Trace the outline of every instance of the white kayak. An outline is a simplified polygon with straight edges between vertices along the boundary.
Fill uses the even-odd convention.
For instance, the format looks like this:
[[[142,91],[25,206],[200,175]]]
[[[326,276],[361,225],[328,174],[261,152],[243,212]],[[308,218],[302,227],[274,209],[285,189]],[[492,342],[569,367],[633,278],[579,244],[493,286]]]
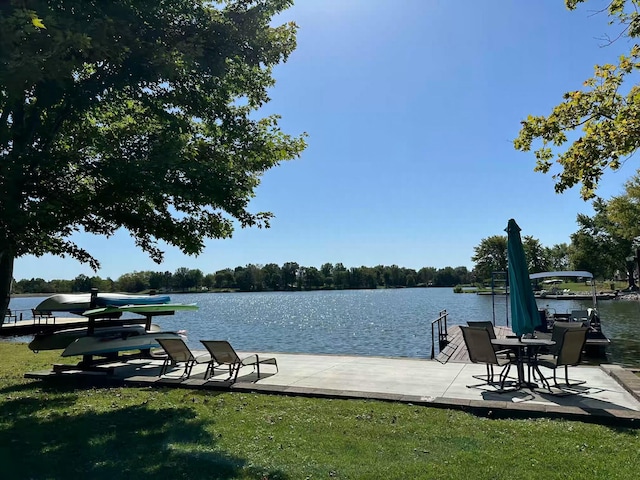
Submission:
[[[166,332],[114,332],[110,335],[90,336],[85,336],[77,339],[67,346],[61,355],[64,357],[82,355],[105,355],[115,353],[122,351],[137,350],[146,350],[161,347],[156,338],[185,338],[181,333],[165,331]]]
[[[167,304],[149,305],[143,305],[135,304],[103,307],[84,311],[83,315],[88,317],[105,316],[112,314],[133,313],[148,316],[172,314],[178,311],[196,311],[199,307],[195,304],[165,303]]]
[[[29,343],[28,347],[34,352],[49,350],[64,349],[77,339],[83,337],[87,337],[88,327],[79,327],[77,328],[62,330],[50,333],[40,333],[35,335],[33,340]],[[143,325],[126,325],[124,326],[96,327],[93,336],[96,337],[111,335],[115,333],[129,335],[134,332],[139,335],[147,332]],[[152,324],[149,331],[154,332],[159,332],[160,328],[157,324]]]

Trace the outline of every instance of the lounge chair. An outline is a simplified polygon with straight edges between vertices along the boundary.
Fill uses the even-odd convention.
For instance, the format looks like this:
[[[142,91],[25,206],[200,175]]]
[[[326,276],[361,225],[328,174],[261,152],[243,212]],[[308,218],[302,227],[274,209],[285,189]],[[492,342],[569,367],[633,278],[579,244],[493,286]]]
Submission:
[[[169,367],[184,362],[185,366],[183,377],[189,378],[194,365],[208,363],[207,372],[212,366],[212,358],[209,353],[195,356],[183,340],[179,338],[156,338],[158,342],[167,354],[167,357],[164,362],[160,371],[159,376],[165,375]]]
[[[564,366],[565,372],[565,382],[564,386],[571,387],[585,383],[585,381],[578,381],[570,384],[568,373],[568,366],[574,366],[580,364],[582,351],[585,345],[587,329],[585,326],[581,328],[558,328],[558,333],[555,338],[561,338],[556,344],[556,351],[551,355],[545,355],[541,356],[536,359],[536,365],[552,369],[553,373],[554,386],[557,388],[563,388],[558,382],[556,376],[556,372],[559,367]],[[542,376],[541,380],[551,392],[549,381]],[[539,372],[539,369],[535,369]]]
[[[228,379],[233,379],[234,383],[236,381],[241,368],[245,366],[253,366],[257,373],[258,379],[260,379],[260,365],[266,364],[275,366],[277,373],[278,371],[277,360],[274,358],[261,358],[256,354],[250,355],[244,358],[240,358],[229,342],[225,341],[207,340],[201,340],[201,342],[207,350],[218,367],[224,365],[228,366],[229,375]],[[205,373],[205,378],[209,378],[214,375],[214,365],[212,361],[209,377]]]
[[[493,366],[495,365],[503,367],[499,377],[500,388],[496,392],[505,392],[504,386],[510,367],[515,363],[509,358],[498,358],[496,352],[492,343],[489,331],[485,328],[468,326],[460,326],[464,341],[469,353],[469,357],[472,363],[483,363],[486,365],[487,373],[486,381],[481,384],[466,386],[469,388],[478,387],[486,385],[495,385]]]

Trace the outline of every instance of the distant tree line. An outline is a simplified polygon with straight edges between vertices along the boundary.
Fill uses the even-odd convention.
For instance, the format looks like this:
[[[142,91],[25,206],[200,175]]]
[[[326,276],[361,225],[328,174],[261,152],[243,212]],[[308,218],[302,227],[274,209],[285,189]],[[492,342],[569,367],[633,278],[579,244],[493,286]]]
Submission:
[[[320,268],[300,266],[297,262],[288,262],[280,266],[276,264],[239,266],[234,269],[228,268],[213,273],[205,274],[199,269],[178,268],[175,272],[161,272],[147,271],[127,273],[114,280],[110,278],[104,279],[98,276],[79,275],[74,280],[55,280],[47,281],[41,278],[24,279],[14,282],[13,294],[88,292],[93,287],[102,292],[140,292],[150,290],[169,292],[185,292],[222,290],[247,292],[254,291],[284,291],[334,289],[359,289],[425,287],[450,287],[455,285],[473,283],[473,275],[465,266],[440,268],[426,267],[416,270],[395,265],[370,267],[365,266],[348,268],[341,263],[325,263]]]

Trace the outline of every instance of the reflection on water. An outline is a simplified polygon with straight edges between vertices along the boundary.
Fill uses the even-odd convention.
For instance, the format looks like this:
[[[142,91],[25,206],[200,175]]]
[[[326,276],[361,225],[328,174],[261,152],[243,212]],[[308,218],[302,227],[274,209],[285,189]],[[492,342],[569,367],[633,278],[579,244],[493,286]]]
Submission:
[[[507,325],[508,301],[502,296],[495,297],[472,294],[454,294],[451,288],[346,291],[242,293],[216,294],[172,294],[172,302],[197,303],[200,307],[199,312],[180,312],[170,317],[158,317],[156,322],[166,329],[186,329],[191,348],[202,349],[199,339],[228,339],[237,349],[276,352],[327,353],[429,358],[431,350],[431,321],[437,318],[439,311],[445,309],[450,313],[450,325],[462,324],[469,320],[488,320],[495,318],[496,325]],[[640,301],[600,301],[599,307],[604,333],[612,339],[607,362],[633,366],[640,366]],[[538,306],[553,308],[559,313],[591,306],[589,301],[549,300],[538,300]],[[41,301],[42,297],[12,298],[10,308],[27,312]]]
[[[612,363],[617,363],[629,366],[640,366],[640,302],[636,301],[610,301],[600,302],[598,306],[601,313],[601,318],[607,320],[603,324],[603,330],[610,339],[612,343],[609,349],[608,355]]]

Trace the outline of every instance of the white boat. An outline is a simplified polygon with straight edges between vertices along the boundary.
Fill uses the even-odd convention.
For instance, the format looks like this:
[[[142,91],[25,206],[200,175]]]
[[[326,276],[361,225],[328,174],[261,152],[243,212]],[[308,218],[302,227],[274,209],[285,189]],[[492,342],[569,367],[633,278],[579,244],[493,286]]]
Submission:
[[[582,294],[570,292],[558,292],[553,290],[549,291],[545,290],[541,290],[541,291],[533,293],[536,298],[557,300],[589,300],[594,297],[590,294]],[[600,293],[596,295],[596,300],[610,300],[614,299],[618,296],[613,293]]]
[[[534,273],[529,275],[530,279],[537,283],[541,283],[545,285],[551,284],[555,284],[563,281],[556,277],[567,278],[580,278],[588,280],[590,282],[592,290],[590,294],[573,294],[567,290],[557,291],[556,296],[569,297],[576,300],[591,299],[593,303],[593,308],[596,309],[598,297],[596,290],[595,282],[593,279],[593,274],[587,271],[551,271],[547,272]],[[554,298],[547,293],[543,298]],[[545,278],[548,280],[539,280]]]
[[[37,312],[66,312],[80,314],[91,308],[91,293],[81,293],[77,294],[56,294],[49,297],[38,304],[34,310]],[[168,304],[171,300],[169,296],[163,295],[135,295],[111,293],[97,293],[94,308],[114,306],[133,305],[153,305]]]
[[[552,271],[530,274],[530,280],[544,282],[539,279],[550,278],[565,278],[569,277],[586,279],[591,283],[591,295],[576,295],[569,297],[576,300],[581,299],[587,300],[591,299],[592,303],[592,307],[585,310],[579,310],[563,313],[559,313],[549,308],[544,309],[544,313],[547,329],[551,329],[556,321],[580,321],[590,328],[587,333],[586,346],[587,350],[599,354],[604,353],[604,347],[610,343],[610,340],[606,337],[602,331],[601,322],[597,308],[597,300],[600,298],[596,291],[596,287],[593,274],[587,271]],[[549,296],[539,298],[554,298]],[[566,293],[564,298],[568,297]]]
[[[102,356],[117,353],[122,351],[139,350],[146,350],[161,347],[156,338],[184,338],[184,335],[178,332],[141,332],[132,330],[119,332],[115,331],[104,335],[99,335],[85,336],[77,339],[67,346],[61,355],[64,357],[83,355],[91,355]]]

